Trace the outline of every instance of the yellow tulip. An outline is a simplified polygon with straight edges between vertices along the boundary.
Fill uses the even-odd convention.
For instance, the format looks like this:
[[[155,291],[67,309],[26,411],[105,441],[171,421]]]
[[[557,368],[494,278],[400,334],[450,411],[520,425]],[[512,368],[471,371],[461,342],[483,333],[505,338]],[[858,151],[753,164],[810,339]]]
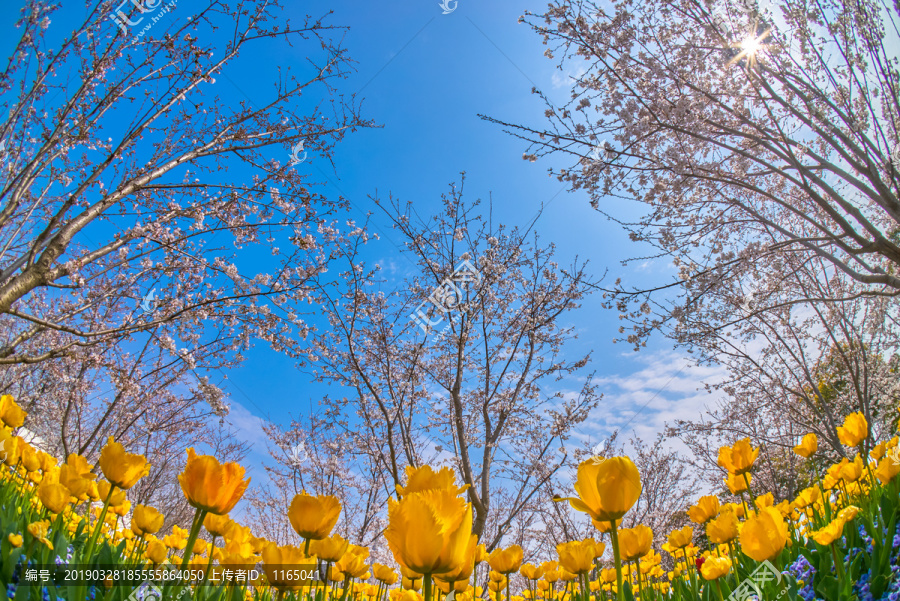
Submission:
[[[92,473],[93,466],[89,463],[85,457],[75,453],[70,453],[65,463],[73,472],[83,478],[91,480],[96,479],[96,474]]]
[[[718,458],[718,465],[728,470],[731,474],[740,475],[750,471],[759,454],[759,448],[753,448],[748,437],[736,442],[732,447],[720,447]]]
[[[209,533],[215,537],[227,537],[233,528],[237,525],[227,514],[223,515],[219,515],[210,513],[204,519],[204,526]]]
[[[595,552],[595,543],[594,539],[590,538],[582,541],[574,541],[558,544],[556,548],[559,556],[559,563],[568,571],[575,574],[585,574],[593,568],[593,561],[596,557]]]
[[[708,521],[717,515],[719,511],[720,505],[719,498],[713,495],[708,495],[700,498],[695,505],[688,509],[689,518],[694,522],[698,524],[702,524]]]
[[[801,439],[800,443],[793,448],[794,453],[807,459],[817,452],[818,446],[818,440],[816,434],[812,433],[808,433]]]
[[[882,441],[873,447],[869,452],[869,456],[876,461],[879,461],[885,454],[887,450],[887,441]]]
[[[531,580],[540,580],[543,576],[544,570],[540,567],[530,563],[526,563],[521,566],[519,571],[524,578]]]
[[[150,534],[154,534],[162,528],[164,521],[164,515],[153,507],[139,504],[135,506],[134,511],[132,516],[131,527],[135,534],[142,536]]]
[[[46,473],[50,471],[57,466],[57,462],[56,458],[49,454],[40,450],[38,454],[41,465],[41,471]]]
[[[188,531],[173,524],[172,533],[163,537],[162,541],[168,548],[181,550],[185,549],[187,543]]]
[[[747,481],[752,481],[751,474],[737,475],[730,472],[724,481],[730,492],[736,495],[747,490]]]
[[[449,594],[451,590],[455,591],[457,594],[462,593],[470,586],[467,580],[456,579],[448,580],[444,580],[443,576],[439,578],[435,578],[434,583],[438,590],[445,594]],[[458,595],[461,601],[462,601],[463,595]]]
[[[84,500],[88,499],[88,494],[92,480],[84,477],[68,464],[63,464],[59,469],[58,476],[59,482],[67,488],[74,497]]]
[[[249,528],[246,529],[247,535],[247,539],[251,547],[255,553],[261,553],[261,550],[268,544],[268,540],[263,537],[256,537],[249,533]],[[240,526],[236,526],[234,531],[232,533],[232,537],[234,537],[234,532],[236,532]]]
[[[626,562],[641,558],[650,551],[653,540],[653,534],[651,528],[645,525],[638,525],[633,528],[620,530],[618,534],[620,549],[622,560]]]
[[[15,429],[21,427],[24,423],[27,413],[18,406],[11,395],[2,395],[0,398],[0,421],[10,428]]]
[[[732,512],[724,512],[708,523],[706,529],[707,536],[712,543],[717,544],[727,543],[733,540],[738,536],[739,528],[739,524],[737,516]]]
[[[849,462],[842,466],[840,476],[844,481],[849,483],[856,482],[862,475],[865,468],[862,459],[861,454],[857,454],[853,462]]]
[[[627,457],[613,457],[598,463],[591,458],[579,464],[575,486],[578,497],[566,498],[574,509],[590,514],[592,519],[602,522],[610,522],[624,516],[636,503],[642,491],[642,486],[639,473],[633,462]],[[565,500],[557,497],[556,501]]]
[[[690,545],[693,539],[693,530],[690,526],[686,526],[679,530],[676,530],[669,534],[668,541],[669,546],[673,549],[681,549]]]
[[[395,584],[398,578],[396,573],[391,567],[377,563],[374,563],[372,567],[373,576],[379,581],[389,586],[391,586]]]
[[[153,538],[148,544],[144,552],[145,557],[155,564],[158,565],[164,562],[167,556],[167,547],[160,541]]]
[[[488,586],[489,590],[493,592],[502,592],[506,587],[508,583],[507,577],[501,574],[491,571],[489,574],[490,582],[489,580]],[[496,580],[493,575],[499,576],[502,580]]]
[[[846,523],[854,519],[859,512],[860,508],[853,505],[849,505],[841,510],[836,517]]]
[[[192,550],[192,555],[205,555],[207,550],[208,544],[207,542],[201,539],[197,539],[194,543]]]
[[[234,555],[251,556],[259,553],[270,543],[266,539],[254,537],[249,528],[240,525],[235,522],[231,522],[231,524],[226,531],[224,537],[225,539],[224,552],[230,555]]]
[[[261,560],[261,556],[251,555],[246,555],[238,553],[231,553],[226,550],[222,550],[216,549],[221,552],[215,554],[221,567],[233,570],[242,569],[246,570],[248,565],[254,565]]]
[[[54,548],[51,542],[47,538],[50,524],[49,520],[43,520],[28,524],[26,529],[31,536],[43,544],[51,550]]]
[[[454,495],[459,495],[467,489],[468,485],[456,487],[456,478],[455,471],[449,467],[443,467],[436,473],[430,465],[420,467],[406,466],[406,487],[395,486],[399,497],[415,492],[422,492],[427,490],[444,489],[453,491]]]
[[[454,570],[463,562],[471,558],[477,541],[472,532],[472,506],[456,496],[455,491],[446,489],[433,489],[420,492],[408,493],[399,500],[389,499],[388,514],[388,526],[384,534],[395,559],[406,568],[422,574],[440,574]]]
[[[70,499],[70,494],[68,489],[59,483],[45,482],[38,487],[37,492],[38,497],[43,505],[52,513],[57,514],[62,512],[69,503]]]
[[[842,479],[841,474],[843,467],[849,464],[849,459],[844,458],[838,463],[834,464],[827,468],[826,473],[827,475],[832,477],[836,480]]]
[[[732,563],[730,559],[726,557],[707,557],[703,562],[700,569],[701,574],[704,580],[710,581],[727,575],[732,567]]]
[[[263,569],[269,583],[281,592],[288,591],[296,591],[303,587],[308,587],[312,583],[312,579],[299,579],[299,575],[313,573],[316,559],[308,557],[298,548],[290,545],[280,546],[271,543],[262,550]],[[295,566],[303,566],[299,570]]]
[[[21,457],[20,458],[23,466],[28,473],[38,472],[41,466],[40,458],[37,452],[34,448],[27,444],[22,447]]]
[[[354,578],[362,578],[369,569],[365,562],[369,555],[368,548],[350,544],[346,553],[343,556],[335,565],[339,571]]]
[[[349,547],[349,542],[338,534],[334,536],[313,540],[310,546],[310,553],[317,556],[322,561],[333,563],[339,561],[347,551]],[[375,564],[376,567],[381,564]]]
[[[101,470],[108,481],[121,489],[130,489],[139,480],[149,473],[150,465],[143,455],[127,453],[122,444],[116,443],[111,435],[101,451],[99,462]]]
[[[845,522],[840,519],[835,519],[820,529],[809,532],[808,536],[814,540],[817,543],[824,546],[828,546],[836,540],[841,538]]]
[[[784,547],[788,539],[788,528],[780,512],[773,508],[769,507],[761,509],[749,518],[741,527],[739,536],[741,548],[744,553],[756,561],[765,561],[774,558]]]
[[[816,503],[821,497],[820,489],[816,486],[812,486],[805,489],[800,492],[795,500],[795,504],[798,508],[802,509]]]
[[[114,506],[110,505],[109,511],[113,514],[118,516],[123,517],[128,513],[131,507],[130,501],[126,500],[124,502],[118,505]]]
[[[757,496],[755,500],[755,505],[758,507],[770,507],[774,506],[774,497],[773,493],[769,492],[762,495]]]
[[[470,543],[470,547],[465,551],[465,555],[462,562],[453,570],[435,576],[436,582],[441,580],[447,583],[461,583],[467,585],[475,566],[474,561],[475,549],[477,541],[477,537],[473,534]]]
[[[592,518],[592,523],[595,528],[601,533],[608,533],[612,528],[612,521],[599,521]],[[622,519],[615,520],[615,525],[618,529],[622,522]]]
[[[783,517],[787,517],[791,514],[792,508],[790,503],[786,500],[785,500],[775,505],[774,504],[774,508],[780,512]]]
[[[860,411],[846,416],[843,426],[837,427],[837,432],[840,442],[845,445],[851,447],[855,447],[862,443],[868,436],[868,422]]]
[[[488,561],[492,569],[500,573],[507,574],[514,572],[518,570],[523,560],[523,549],[518,545],[513,545],[504,549],[498,548],[491,552]]]
[[[336,497],[323,495],[315,496],[304,493],[295,495],[290,505],[288,512],[288,518],[293,528],[301,537],[311,540],[317,540],[328,537],[340,517],[341,505]]]
[[[477,544],[474,558],[474,562],[477,566],[477,564],[482,563],[488,560],[489,555],[484,544]]]
[[[107,481],[101,481],[96,485],[101,499],[105,502],[108,497],[109,499],[109,505],[112,507],[121,506],[126,500],[126,491],[119,489],[117,489]]]
[[[10,533],[7,539],[13,548],[20,548],[23,544],[23,536],[18,534]]]
[[[879,463],[875,471],[875,476],[880,480],[882,484],[888,484],[900,471],[900,464],[895,461],[893,457],[889,455],[882,458]]]
[[[187,450],[188,458],[184,471],[177,476],[182,490],[190,505],[198,509],[221,515],[228,514],[242,497],[251,479],[243,480],[245,472],[243,467],[233,462],[222,464],[213,456],[197,456],[193,448]]]
[[[0,427],[0,454],[3,458],[2,460],[7,466],[15,468],[17,466],[20,456],[20,448],[19,437],[11,435],[9,431],[4,428]]]

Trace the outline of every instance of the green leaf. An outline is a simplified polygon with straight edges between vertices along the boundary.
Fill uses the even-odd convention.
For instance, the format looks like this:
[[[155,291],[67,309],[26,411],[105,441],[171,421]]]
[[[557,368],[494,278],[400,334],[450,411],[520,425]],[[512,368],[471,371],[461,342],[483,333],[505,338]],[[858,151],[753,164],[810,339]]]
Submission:
[[[836,578],[829,574],[823,575],[814,589],[823,599],[837,600],[839,597],[839,584]]]
[[[890,582],[889,578],[884,574],[879,574],[872,579],[870,583],[870,591],[874,599],[878,599],[880,598]]]

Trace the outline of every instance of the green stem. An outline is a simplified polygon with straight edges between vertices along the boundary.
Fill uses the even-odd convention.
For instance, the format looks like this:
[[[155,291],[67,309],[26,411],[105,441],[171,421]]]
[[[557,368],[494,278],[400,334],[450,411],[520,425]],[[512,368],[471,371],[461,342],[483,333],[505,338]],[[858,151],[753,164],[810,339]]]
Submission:
[[[182,572],[188,568],[194,545],[202,527],[207,511],[197,507],[188,540],[184,550],[181,566]],[[166,585],[174,587],[170,596],[166,595],[166,586],[163,590],[163,599],[179,599],[181,591],[183,587],[183,583],[179,580],[176,584]]]
[[[843,565],[843,561],[841,560],[835,545],[833,541],[830,546],[834,563],[838,578],[839,587],[843,588],[844,574]]]
[[[181,569],[184,570],[188,568],[191,556],[193,553],[193,548],[203,524],[203,522],[208,512],[198,508],[196,511],[187,543],[185,549],[184,557],[182,558]]]
[[[746,471],[742,475],[746,484],[748,497],[753,501],[753,497],[752,492],[750,485],[750,481]],[[753,503],[754,509],[756,509],[755,501]]]
[[[734,574],[735,575],[736,587],[740,587],[741,581],[739,574],[738,565],[738,559],[736,555],[734,550],[733,541],[729,541],[728,544],[729,554],[731,557]]]
[[[93,550],[106,516],[111,498],[116,486],[110,483],[110,490],[104,502],[103,508],[95,525],[88,543],[86,546],[82,555],[82,561],[86,566],[92,556]]]
[[[201,597],[200,596],[203,586],[207,584],[209,577],[210,572],[212,569],[213,557],[213,553],[217,536],[213,536],[209,548],[209,557],[207,565],[202,582],[195,592],[195,596],[197,599],[199,601]]]
[[[685,568],[689,575],[691,583],[695,593],[699,591],[698,587],[695,573],[691,566],[686,553],[686,549],[682,547],[682,551],[685,564]]]
[[[635,563],[635,567],[637,572],[638,588],[638,598],[641,599],[643,598],[643,591],[642,578],[640,566],[640,559],[636,559],[634,563]]]
[[[716,589],[715,588],[719,601],[723,601],[724,597],[721,588],[720,580],[719,578],[715,579]]]
[[[349,588],[351,576],[346,575],[344,581],[343,588],[343,592],[341,597],[341,601],[345,601],[349,592]]]
[[[432,582],[430,573],[424,573],[423,576],[423,589],[424,601],[431,601],[432,597]]]
[[[614,555],[614,561],[616,570],[617,584],[616,595],[618,599],[622,599],[622,592],[623,580],[621,560],[616,522],[614,518],[611,522],[611,528],[610,532]]]

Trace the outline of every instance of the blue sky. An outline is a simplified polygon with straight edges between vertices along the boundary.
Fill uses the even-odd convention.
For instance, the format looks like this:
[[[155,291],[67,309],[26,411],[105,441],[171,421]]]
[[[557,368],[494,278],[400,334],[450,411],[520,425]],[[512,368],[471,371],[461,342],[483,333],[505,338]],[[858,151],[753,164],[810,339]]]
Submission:
[[[565,263],[577,256],[590,261],[596,277],[609,268],[608,283],[621,275],[627,281],[665,278],[670,269],[664,263],[635,264],[625,270],[618,261],[641,254],[619,227],[592,209],[584,193],[570,193],[546,172],[551,163],[522,161],[525,144],[477,117],[481,113],[512,122],[542,125],[544,105],[530,90],[536,86],[558,103],[566,102],[570,73],[562,73],[544,54],[541,39],[517,19],[527,9],[538,11],[545,7],[539,2],[478,3],[462,0],[451,14],[444,15],[438,1],[403,1],[388,3],[342,3],[306,2],[288,9],[297,16],[335,10],[329,22],[350,27],[343,41],[359,70],[340,86],[344,94],[359,92],[364,99],[362,114],[384,127],[352,133],[336,148],[335,169],[312,153],[300,167],[325,184],[327,195],[345,195],[354,204],[353,218],[360,220],[372,208],[368,196],[376,193],[413,201],[418,212],[426,215],[437,209],[440,195],[465,170],[469,197],[493,198],[495,215],[504,223],[527,227],[543,204],[547,208],[535,227],[544,242],[557,244],[559,261]],[[601,309],[597,297],[569,316],[581,333],[572,354],[595,350],[592,368],[596,370],[607,398],[599,411],[580,430],[585,444],[599,440],[617,426],[650,439],[666,419],[697,416],[702,405],[712,399],[699,391],[701,371],[682,368],[686,361],[659,338],[639,354],[626,345],[610,344],[620,323],[615,313]],[[292,362],[260,346],[250,353],[246,364],[219,382],[229,395],[232,411],[229,419],[242,437],[255,445],[247,465],[256,473],[265,456],[265,438],[258,426],[260,418],[288,422],[288,414],[302,419],[328,390],[297,370]],[[304,70],[304,58],[299,49],[273,57],[248,57],[219,81],[252,99],[264,71],[278,66]],[[385,221],[375,218],[383,239],[370,244],[368,260],[411,272],[412,266],[397,250]],[[703,370],[703,376],[714,377],[714,370]]]
[[[376,193],[412,202],[423,216],[438,211],[440,196],[465,170],[467,196],[493,200],[495,221],[527,228],[543,205],[546,209],[534,227],[543,242],[557,244],[557,259],[565,265],[576,257],[589,261],[595,278],[608,269],[607,284],[621,276],[626,283],[658,282],[672,271],[663,261],[621,267],[620,260],[649,253],[630,242],[620,227],[592,209],[584,192],[571,193],[547,172],[552,163],[543,160],[533,163],[522,160],[525,144],[478,117],[479,112],[509,122],[543,126],[545,105],[531,90],[538,87],[557,104],[565,103],[574,73],[563,73],[545,56],[541,38],[517,20],[527,9],[539,13],[547,4],[530,0],[488,3],[460,0],[451,14],[443,14],[438,0],[398,0],[388,3],[287,1],[287,15],[296,25],[306,13],[317,17],[333,10],[329,23],[349,27],[342,39],[358,71],[337,85],[339,93],[362,97],[362,115],[382,126],[349,134],[337,147],[333,167],[312,149],[299,168],[324,185],[321,190],[330,197],[345,196],[355,206],[350,217],[360,222],[374,208],[367,197]],[[605,398],[602,406],[580,430],[581,442],[589,446],[619,427],[648,440],[665,422],[676,417],[696,417],[710,396],[697,390],[703,377],[716,377],[715,370],[690,370],[665,340],[658,338],[638,354],[628,345],[612,345],[620,323],[616,313],[601,309],[599,298],[588,298],[581,309],[567,315],[581,336],[570,348],[573,357],[593,348],[593,363],[588,368],[597,372]],[[254,445],[246,466],[258,477],[267,454],[259,419],[285,423],[314,411],[318,400],[331,390],[316,384],[290,360],[260,344],[248,353],[245,365],[227,374],[209,374],[226,391],[232,412],[228,419],[241,437]],[[271,42],[243,55],[214,83],[214,93],[229,103],[248,100],[259,107],[269,100],[279,73],[289,68],[301,78],[312,71],[304,53],[310,46]],[[396,280],[412,275],[413,264],[400,254],[385,220],[376,216],[374,224],[383,239],[369,244],[366,260],[392,266]],[[71,2],[53,17],[65,32],[67,19],[77,19],[84,9]],[[191,3],[182,0],[163,18],[181,21],[191,18]],[[8,25],[17,18],[18,6],[4,5],[0,13]],[[619,206],[616,214],[635,213],[636,207]],[[287,148],[278,160],[289,161]]]

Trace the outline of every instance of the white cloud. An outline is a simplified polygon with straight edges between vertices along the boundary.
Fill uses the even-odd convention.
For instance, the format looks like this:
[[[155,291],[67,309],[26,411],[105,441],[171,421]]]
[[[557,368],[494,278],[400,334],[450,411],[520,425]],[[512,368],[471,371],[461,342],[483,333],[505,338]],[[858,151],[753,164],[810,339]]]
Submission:
[[[609,436],[616,430],[620,430],[620,437],[627,439],[633,436],[638,440],[651,441],[670,423],[678,419],[696,419],[705,411],[706,407],[714,405],[718,397],[705,391],[702,385],[719,381],[725,375],[722,369],[694,365],[690,359],[671,351],[632,355],[631,359],[639,364],[636,370],[627,374],[617,374],[599,379],[598,383],[604,396],[599,407],[593,411],[576,436],[588,447]]]
[[[235,429],[235,435],[240,441],[250,443],[253,447],[253,453],[265,454],[266,450],[266,444],[269,440],[263,429],[269,422],[254,415],[241,404],[236,402],[233,398],[229,398],[229,402],[230,412],[225,421]]]
[[[579,67],[576,71],[568,70],[563,73],[558,70],[554,71],[551,78],[551,82],[554,89],[570,88],[574,85],[575,80],[579,79],[585,75],[588,71],[583,67]]]

